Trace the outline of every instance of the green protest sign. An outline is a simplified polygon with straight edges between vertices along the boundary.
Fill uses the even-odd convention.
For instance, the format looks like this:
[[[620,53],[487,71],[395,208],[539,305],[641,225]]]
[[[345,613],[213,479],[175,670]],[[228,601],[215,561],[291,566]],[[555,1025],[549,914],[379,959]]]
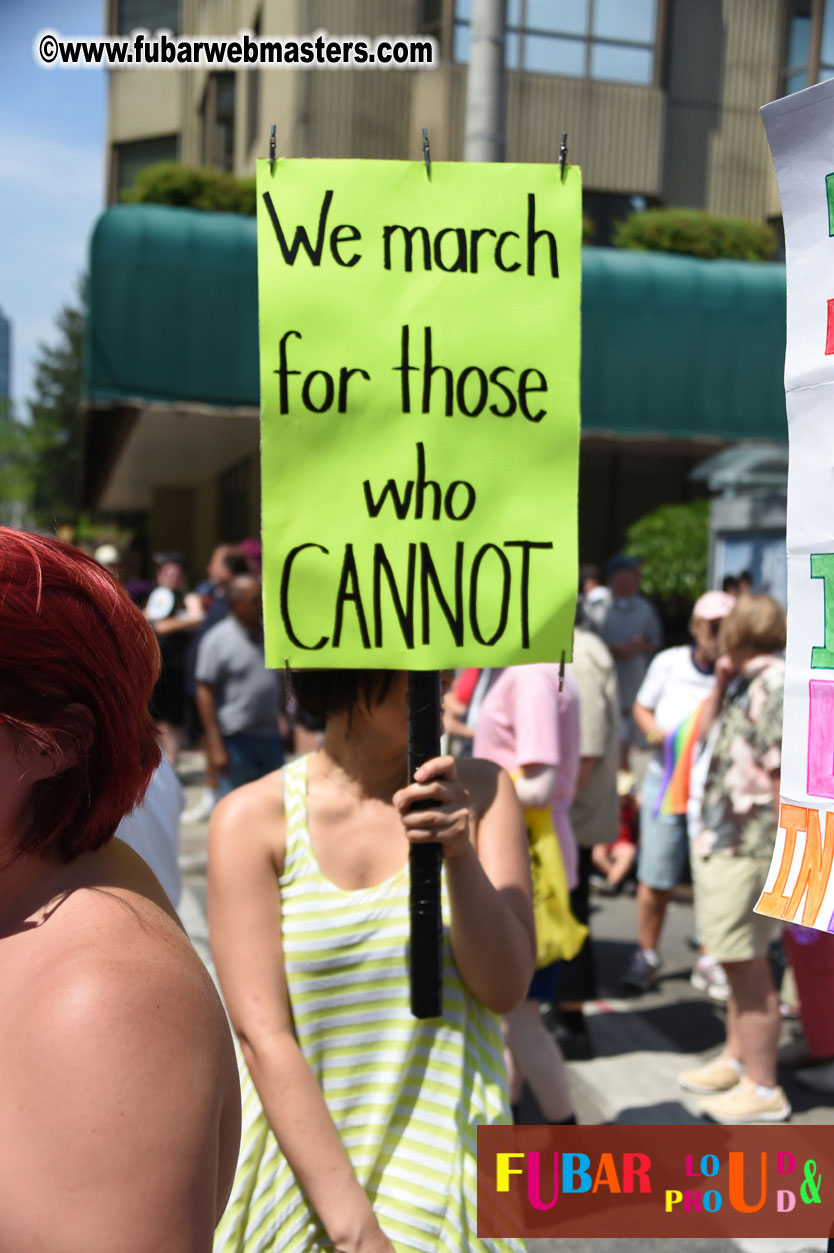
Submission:
[[[261,161],[257,170],[265,613],[268,662],[273,666],[418,669],[558,660],[570,647],[576,593],[579,400],[581,184],[577,166],[562,180],[558,166],[433,163],[430,179],[422,162],[295,160]]]

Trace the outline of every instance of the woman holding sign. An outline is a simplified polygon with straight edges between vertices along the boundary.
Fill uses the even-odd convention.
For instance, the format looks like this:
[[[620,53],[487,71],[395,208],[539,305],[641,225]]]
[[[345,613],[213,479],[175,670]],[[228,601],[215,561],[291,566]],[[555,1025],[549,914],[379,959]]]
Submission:
[[[216,966],[243,1052],[244,1118],[241,1158],[230,1205],[217,1233],[215,1249],[366,1253],[435,1249],[508,1251],[523,1248],[514,1240],[480,1240],[476,1233],[476,1126],[510,1122],[498,1016],[521,1002],[533,969],[535,954],[525,829],[510,779],[489,763],[437,757],[406,778],[407,685],[405,672],[310,671],[295,675],[294,692],[305,709],[326,721],[321,749],[232,794],[215,809],[210,832],[209,913]],[[437,840],[443,848],[443,1018],[417,1021],[409,1009],[409,843]],[[433,810],[414,811],[414,803],[427,798],[438,804]]]

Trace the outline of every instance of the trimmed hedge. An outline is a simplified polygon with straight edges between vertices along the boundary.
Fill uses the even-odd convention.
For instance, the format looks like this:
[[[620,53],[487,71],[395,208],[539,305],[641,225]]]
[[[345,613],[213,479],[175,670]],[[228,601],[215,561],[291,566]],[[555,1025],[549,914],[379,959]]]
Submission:
[[[172,162],[163,162],[143,169],[131,188],[122,193],[121,200],[127,203],[154,203],[212,211],[229,212],[254,216],[256,203],[255,178],[240,179],[232,175],[209,168],[188,167]]]
[[[686,254],[705,259],[725,258],[743,260],[764,260],[774,255],[778,247],[777,235],[769,225],[745,219],[720,217],[702,210],[682,208],[656,208],[632,214],[614,229],[613,245],[626,249]]]

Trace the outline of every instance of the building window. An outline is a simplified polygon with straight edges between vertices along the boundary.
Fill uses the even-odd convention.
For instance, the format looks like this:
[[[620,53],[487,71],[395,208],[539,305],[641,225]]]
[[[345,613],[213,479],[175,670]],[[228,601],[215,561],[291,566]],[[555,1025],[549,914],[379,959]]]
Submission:
[[[583,189],[583,236],[586,242],[596,246],[611,246],[617,225],[634,214],[657,206],[658,201],[638,193],[609,193]],[[589,237],[586,236],[586,228],[590,226]]]
[[[530,72],[650,85],[654,80],[658,0],[508,0],[505,48],[505,67]],[[468,62],[470,49],[472,0],[455,0],[453,58],[460,62]]]
[[[834,78],[834,3],[829,2],[825,6],[822,19],[819,66],[815,81],[822,81]]]
[[[417,29],[419,33],[433,36],[437,40],[441,55],[444,59],[448,59],[450,49],[446,45],[448,26],[444,16],[449,0],[418,0],[417,13]]]
[[[147,167],[162,162],[178,160],[178,136],[174,134],[113,145],[112,172],[113,200],[119,200],[122,193],[132,186],[140,172]]]
[[[202,114],[203,143],[203,163],[228,173],[234,170],[235,103],[236,77],[234,72],[210,74],[203,99]]]
[[[811,0],[793,0],[789,15],[785,72],[785,93],[790,94],[807,86],[810,80],[811,40],[812,23],[811,12]]]
[[[246,77],[247,83],[246,152],[250,152],[258,136],[258,130],[260,119],[261,73],[258,69],[248,71]],[[260,38],[262,34],[262,10],[260,10],[254,23],[253,32],[256,38]]]
[[[252,485],[256,480],[256,471],[253,457],[248,457],[229,467],[220,474],[218,480],[217,509],[217,534],[233,542],[237,542],[251,533],[251,521],[253,510]]]
[[[161,29],[170,30],[175,33],[180,33],[180,0],[115,0],[116,18],[116,34],[125,35],[138,28],[154,31]]]
[[[791,0],[788,6],[783,81],[784,94],[790,94],[817,82],[834,78],[834,0]]]

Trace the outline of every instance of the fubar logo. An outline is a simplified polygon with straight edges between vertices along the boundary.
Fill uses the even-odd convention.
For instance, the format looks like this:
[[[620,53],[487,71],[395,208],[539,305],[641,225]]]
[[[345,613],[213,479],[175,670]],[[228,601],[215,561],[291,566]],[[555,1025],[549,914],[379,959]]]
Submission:
[[[818,1238],[827,1235],[834,1219],[834,1147],[828,1127],[618,1126],[567,1128],[531,1127],[479,1127],[478,1132],[478,1234],[482,1236],[606,1236],[669,1237],[702,1236],[709,1237],[777,1236]]]

